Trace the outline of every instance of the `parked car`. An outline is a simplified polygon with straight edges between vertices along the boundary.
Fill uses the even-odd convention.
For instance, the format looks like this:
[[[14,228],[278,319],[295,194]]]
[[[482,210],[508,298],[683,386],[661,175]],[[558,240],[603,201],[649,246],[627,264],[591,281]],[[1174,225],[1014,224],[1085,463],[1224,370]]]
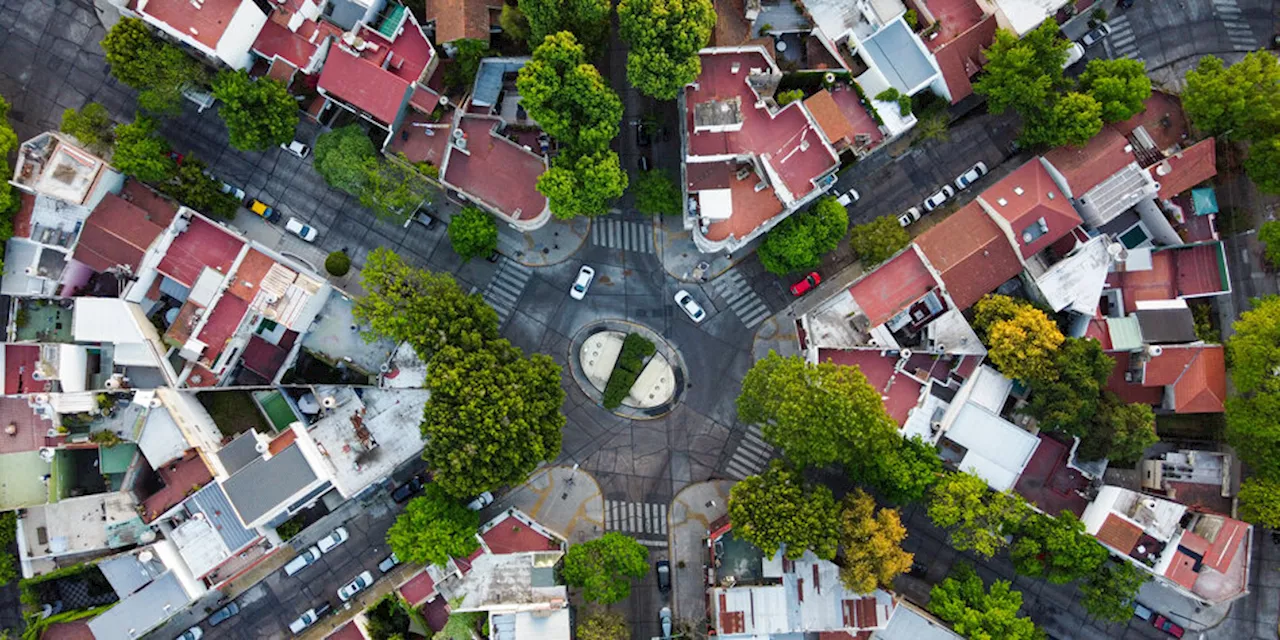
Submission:
[[[287,563],[284,568],[286,576],[292,576],[314,563],[321,557],[322,553],[317,546],[312,546],[298,555]]]
[[[392,553],[381,561],[378,566],[381,573],[386,573],[401,563],[401,561],[395,553]]]
[[[309,146],[297,140],[295,140],[287,144],[281,144],[280,147],[300,159],[304,159],[310,154],[311,150]]]
[[[344,602],[349,600],[361,591],[370,586],[373,582],[372,574],[368,571],[364,571],[351,581],[339,588],[337,592],[340,599]]]
[[[1182,638],[1185,633],[1185,629],[1166,617],[1162,614],[1157,614],[1151,622],[1155,628],[1177,638]]]
[[[571,288],[570,293],[571,298],[578,300],[583,300],[594,278],[594,269],[587,265],[583,265],[580,270]]]
[[[976,181],[989,172],[986,166],[983,162],[979,162],[955,179],[954,183],[957,190],[964,190],[976,182]]]
[[[229,183],[223,181],[219,181],[221,193],[230,195],[236,198],[237,202],[244,203],[246,196],[244,190],[234,186]]]
[[[467,506],[469,510],[478,511],[491,504],[494,500],[494,495],[490,492],[486,491],[475,498]]]
[[[1083,36],[1079,42],[1084,48],[1088,48],[1100,42],[1112,33],[1112,29],[1109,24],[1103,22],[1098,27],[1087,33]]]
[[[486,260],[491,263],[497,263],[501,257],[501,253],[496,249],[487,256],[486,255]]]
[[[260,216],[269,222],[273,223],[278,221],[280,217],[280,213],[276,211],[271,207],[256,198],[249,200],[247,207],[250,211]]]
[[[847,207],[851,204],[858,201],[860,199],[860,195],[855,189],[850,189],[849,191],[837,197],[837,202],[843,206]]]
[[[920,219],[921,213],[918,207],[912,207],[898,216],[898,220],[901,226],[905,227]]]
[[[405,483],[396,488],[391,494],[392,500],[398,504],[405,502],[421,491],[424,485],[424,481],[418,476],[414,476]]]
[[[308,242],[314,241],[318,234],[316,230],[296,219],[291,217],[286,224],[286,230],[293,233]]]
[[[1080,43],[1072,42],[1067,50],[1067,56],[1062,66],[1063,70],[1069,68],[1084,57],[1084,48]]]
[[[666,639],[671,638],[672,632],[672,613],[670,607],[663,607],[660,611],[660,621],[662,632],[662,638]]]
[[[944,185],[940,190],[924,201],[923,207],[926,212],[930,212],[944,204],[947,200],[955,195],[954,189],[949,185]]]
[[[187,630],[174,640],[200,640],[203,636],[203,631],[198,625]]]
[[[670,565],[669,561],[663,560],[655,563],[655,569],[657,580],[657,585],[660,592],[665,594],[669,592],[671,588],[671,582]]]
[[[233,601],[224,607],[214,612],[208,619],[209,626],[217,626],[240,612],[240,607]]]
[[[1142,604],[1135,601],[1134,604],[1134,615],[1145,621],[1151,622],[1155,614],[1151,609]]]
[[[340,526],[317,542],[317,546],[322,553],[327,553],[337,546],[348,540],[350,536],[348,532],[345,528]]]
[[[403,225],[406,228],[410,226],[413,222],[417,222],[427,228],[431,228],[436,221],[436,218],[427,210],[423,208],[419,208],[414,214],[406,219]]]
[[[705,313],[701,305],[686,291],[682,289],[676,292],[674,299],[676,303],[695,323],[699,323],[705,319]]]
[[[799,296],[803,295],[820,284],[822,280],[820,274],[816,272],[811,272],[802,280],[794,284],[790,287],[790,291],[793,296]]]
[[[312,625],[331,608],[327,602],[319,606],[308,610],[303,613],[296,619],[289,624],[289,628],[292,633],[297,634]]]

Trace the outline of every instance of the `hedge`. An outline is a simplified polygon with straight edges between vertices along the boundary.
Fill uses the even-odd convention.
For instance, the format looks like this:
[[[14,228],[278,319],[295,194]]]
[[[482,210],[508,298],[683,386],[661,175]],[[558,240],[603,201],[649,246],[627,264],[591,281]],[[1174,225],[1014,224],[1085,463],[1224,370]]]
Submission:
[[[657,351],[652,342],[637,334],[628,334],[625,338],[617,360],[607,383],[603,396],[603,404],[605,408],[612,409],[617,408],[627,396],[632,386],[643,369],[646,359]]]

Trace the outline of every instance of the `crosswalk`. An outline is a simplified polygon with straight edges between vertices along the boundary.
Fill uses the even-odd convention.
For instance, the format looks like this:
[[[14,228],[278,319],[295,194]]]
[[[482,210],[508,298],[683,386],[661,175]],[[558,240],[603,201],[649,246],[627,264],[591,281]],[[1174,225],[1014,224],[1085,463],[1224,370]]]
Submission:
[[[1258,48],[1258,40],[1249,24],[1243,17],[1236,0],[1212,0],[1215,12],[1222,20],[1233,49],[1240,51],[1248,51]]]
[[[773,446],[764,441],[762,433],[757,425],[752,424],[747,426],[743,437],[738,444],[726,467],[728,474],[737,479],[742,479],[748,476],[757,474],[765,470],[776,451]]]
[[[592,222],[591,231],[591,244],[599,246],[633,252],[655,254],[651,223],[610,219],[598,219]]]
[[[482,295],[485,300],[497,311],[499,318],[499,326],[503,326],[514,310],[532,274],[531,269],[505,257],[501,259],[500,266]]]
[[[1143,59],[1140,53],[1136,37],[1129,22],[1127,15],[1122,14],[1107,21],[1112,28],[1112,32],[1108,39],[1108,43],[1112,50],[1112,58],[1127,58],[1142,61]]]
[[[749,328],[753,328],[769,316],[771,312],[769,308],[741,274],[735,269],[730,269],[711,283],[713,291],[724,300],[741,321]]]
[[[667,505],[660,503],[648,503],[613,500],[605,500],[605,530],[625,533],[644,545],[654,547],[666,547],[668,543],[667,538]]]

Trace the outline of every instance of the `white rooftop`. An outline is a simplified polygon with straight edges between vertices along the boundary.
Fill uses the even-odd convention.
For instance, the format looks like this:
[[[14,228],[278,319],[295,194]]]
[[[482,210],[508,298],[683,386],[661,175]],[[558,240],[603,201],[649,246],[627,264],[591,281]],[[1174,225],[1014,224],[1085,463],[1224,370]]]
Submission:
[[[996,491],[1004,491],[1012,488],[1039,444],[1037,437],[1005,420],[974,402],[969,402],[962,407],[955,421],[945,433],[945,438],[968,449],[957,466],[963,471],[969,472],[982,478]]]
[[[88,201],[100,174],[107,166],[103,160],[63,139],[60,134],[43,133],[21,145],[14,177],[15,182],[32,191],[79,205],[84,204]]]
[[[327,464],[333,471],[333,484],[343,496],[351,497],[387,476],[401,464],[419,455],[424,444],[418,427],[430,392],[423,389],[366,389],[362,401],[349,387],[325,387],[316,390],[319,397],[334,397],[335,406],[308,429],[312,437],[320,447]]]
[[[138,440],[138,445],[147,461],[153,466],[158,466],[183,455],[190,446],[175,420],[165,406],[149,409],[142,426],[142,433]]]
[[[1036,284],[1055,311],[1069,310],[1089,317],[1095,313],[1112,261],[1108,249],[1111,243],[1107,236],[1100,235],[1079,246],[1067,257],[1052,266],[1036,280]]]
[[[1006,19],[1000,25],[1011,29],[1020,37],[1039,26],[1046,19],[1054,15],[1062,7],[1067,4],[1068,0],[994,0],[994,3]]]
[[[119,491],[79,497],[66,498],[53,503],[28,507],[22,519],[27,550],[36,557],[71,555],[103,550],[111,547],[108,527],[125,523],[139,518],[128,495]],[[42,538],[47,542],[41,543]]]
[[[194,576],[203,576],[210,572],[230,556],[231,552],[210,520],[204,517],[192,518],[188,519],[170,532],[169,536],[177,546],[182,557]]]

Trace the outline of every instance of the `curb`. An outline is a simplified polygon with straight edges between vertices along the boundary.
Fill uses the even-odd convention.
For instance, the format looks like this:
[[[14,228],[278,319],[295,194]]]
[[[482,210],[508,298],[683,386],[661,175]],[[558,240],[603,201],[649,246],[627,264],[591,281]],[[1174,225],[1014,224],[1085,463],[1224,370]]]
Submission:
[[[686,367],[682,355],[659,334],[646,326],[626,320],[606,319],[587,324],[575,334],[570,341],[567,356],[572,377],[583,393],[595,403],[602,406],[603,393],[597,390],[581,371],[578,358],[582,345],[593,335],[603,330],[613,330],[639,333],[654,344],[659,353],[665,357],[672,366],[675,384],[673,397],[661,405],[648,409],[639,409],[621,406],[616,410],[608,410],[613,414],[626,419],[635,420],[651,420],[663,417],[672,411],[679,403],[686,387],[685,374]]]

